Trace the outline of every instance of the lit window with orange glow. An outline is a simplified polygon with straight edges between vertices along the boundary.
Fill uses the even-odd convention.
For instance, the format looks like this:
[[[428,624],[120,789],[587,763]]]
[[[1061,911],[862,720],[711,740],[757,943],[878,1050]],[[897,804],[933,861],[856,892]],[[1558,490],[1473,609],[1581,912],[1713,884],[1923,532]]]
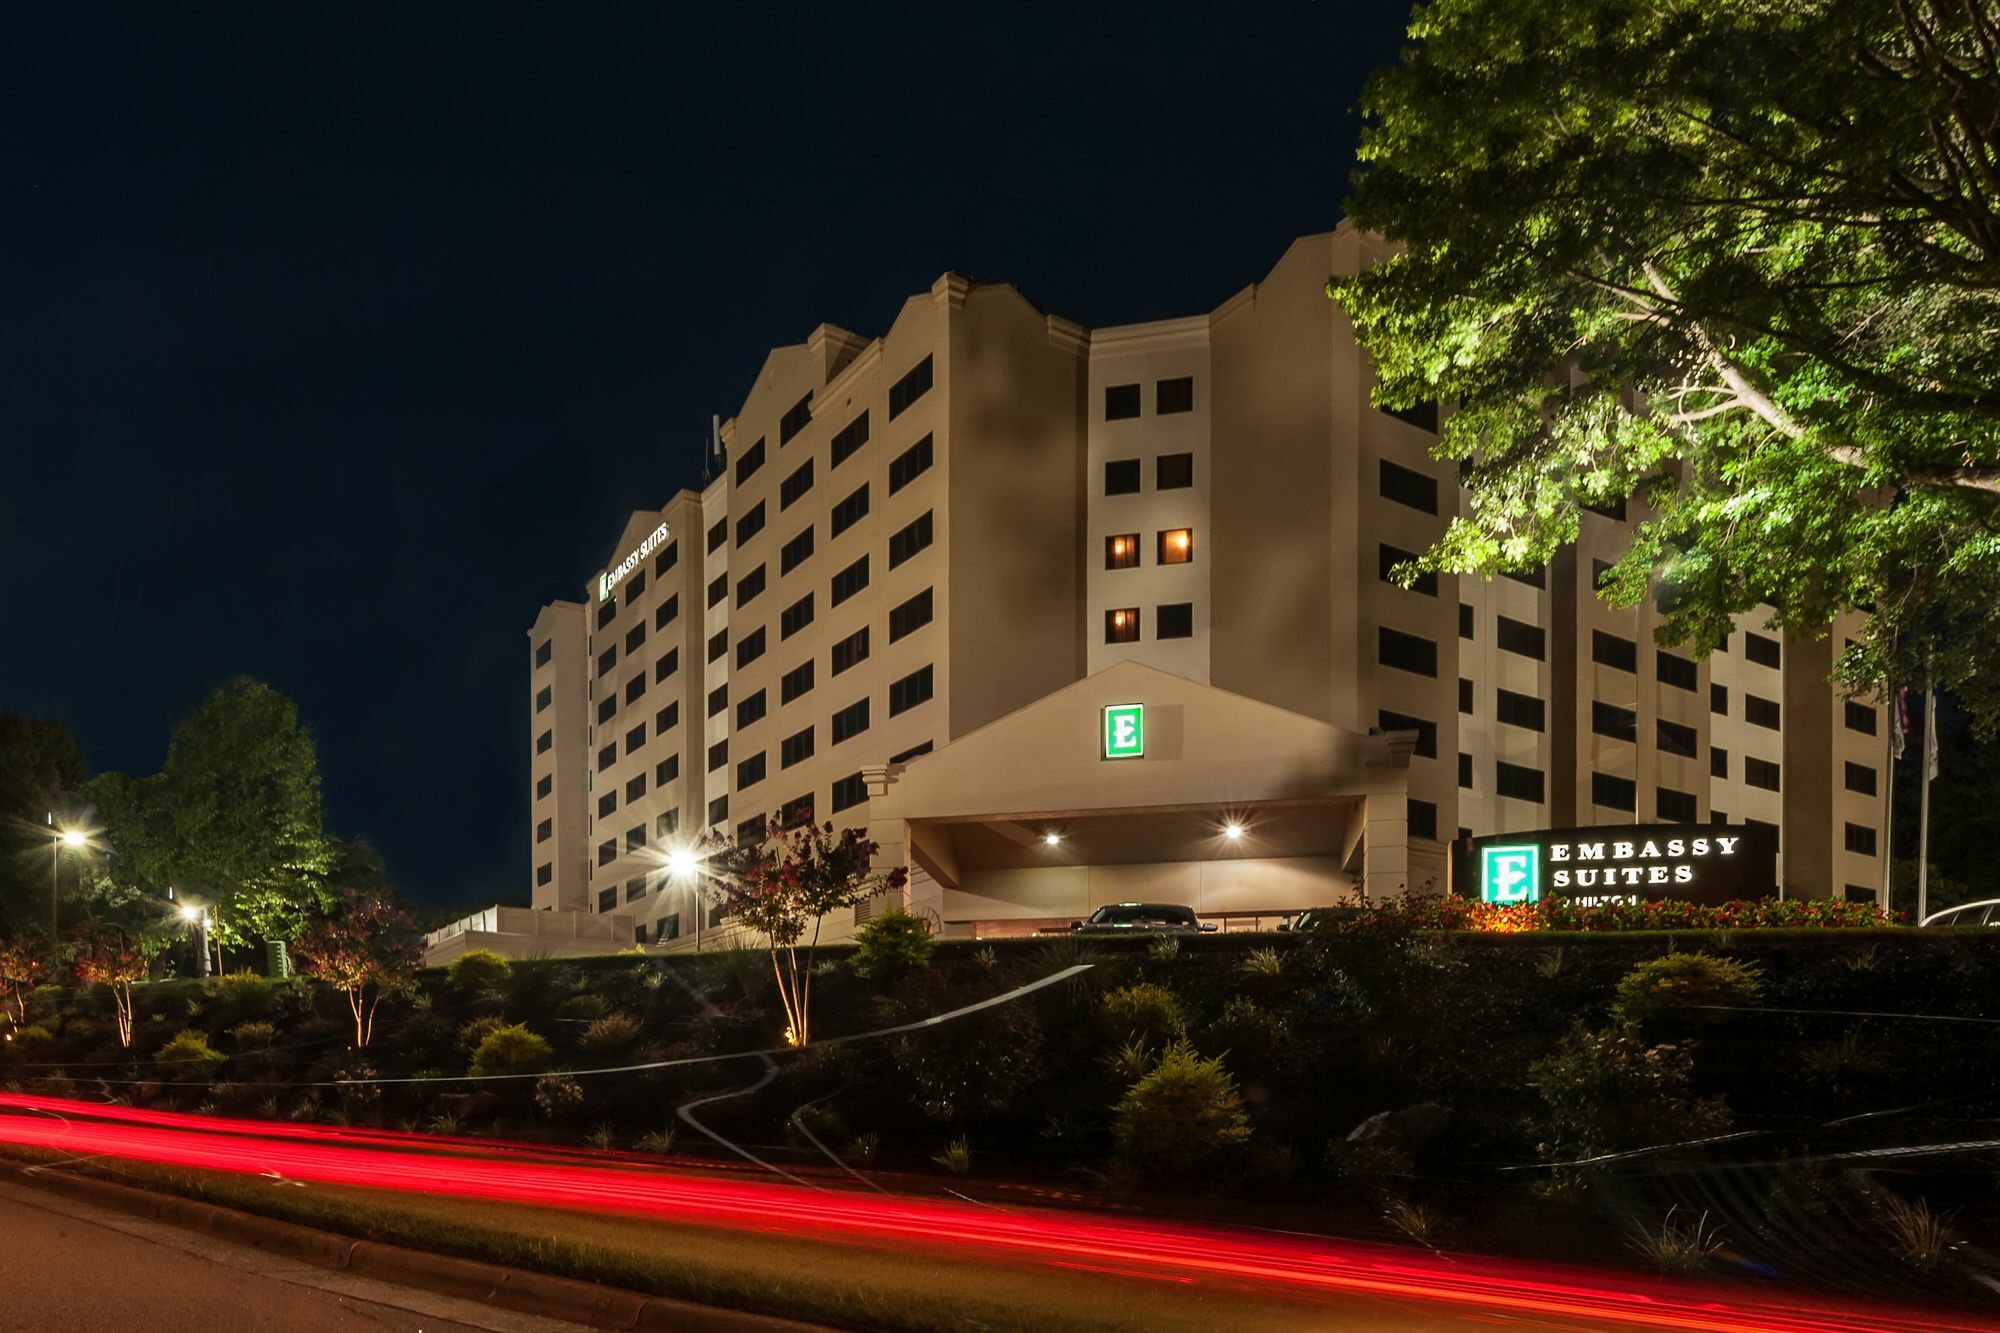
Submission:
[[[1122,643],[1135,642],[1140,639],[1139,624],[1139,613],[1137,608],[1108,609],[1105,613],[1105,643]]]
[[[1191,529],[1182,528],[1161,531],[1158,535],[1158,564],[1192,563],[1194,546]]]
[[[1105,569],[1137,568],[1140,564],[1138,549],[1138,533],[1112,535],[1105,538]]]

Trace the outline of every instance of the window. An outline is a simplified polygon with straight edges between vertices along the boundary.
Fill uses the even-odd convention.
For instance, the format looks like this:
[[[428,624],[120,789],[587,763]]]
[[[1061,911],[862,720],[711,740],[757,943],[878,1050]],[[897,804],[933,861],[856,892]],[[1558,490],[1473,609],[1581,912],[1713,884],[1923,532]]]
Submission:
[[[679,707],[678,700],[667,704],[657,712],[654,727],[656,737],[678,725],[679,713]]]
[[[1546,567],[1526,571],[1502,571],[1502,576],[1509,579],[1537,589],[1546,590]]]
[[[655,836],[663,839],[674,835],[678,830],[679,811],[675,809],[669,809],[657,815],[655,821]]]
[[[552,794],[553,780],[552,775],[543,775],[536,784],[536,799],[546,798]]]
[[[1473,787],[1473,759],[1471,754],[1464,752],[1458,752],[1458,786],[1463,789],[1469,789]]]
[[[1502,688],[1496,692],[1496,721],[1540,732],[1546,730],[1546,708],[1544,699],[1519,693]]]
[[[736,665],[739,670],[743,669],[763,655],[766,647],[766,630],[761,626],[740,640],[736,648]]]
[[[1779,702],[1747,693],[1744,697],[1744,720],[1750,724],[1769,729],[1779,729],[1781,712]]]
[[[889,716],[896,716],[932,698],[933,694],[933,668],[928,665],[892,683],[889,690]]]
[[[834,782],[831,791],[831,808],[835,813],[863,803],[868,799],[866,784],[861,774],[857,772]]]
[[[869,699],[863,698],[835,713],[831,720],[831,731],[832,743],[836,745],[867,730],[869,726]]]
[[[866,410],[832,437],[830,444],[830,468],[836,468],[868,442],[870,435],[869,414]]]
[[[1780,668],[1782,663],[1782,652],[1780,643],[1776,640],[1756,633],[1746,632],[1744,638],[1744,656],[1753,663],[1772,668]]]
[[[1437,758],[1437,728],[1434,722],[1418,717],[1388,710],[1379,710],[1378,715],[1378,724],[1384,732],[1415,730],[1418,734],[1414,753],[1425,758]]]
[[[1712,808],[1709,821],[1711,826],[1722,827],[1727,825],[1729,821],[1727,816],[1723,811]]]
[[[624,895],[625,901],[629,903],[643,896],[646,890],[645,878],[641,876],[626,880]],[[639,926],[635,928],[643,938],[644,926]]]
[[[896,568],[913,556],[931,545],[933,538],[932,510],[925,513],[892,535],[889,542],[888,565],[890,569]]]
[[[810,491],[813,485],[813,460],[808,458],[781,482],[779,496],[781,513]]]
[[[736,842],[740,845],[763,843],[767,836],[767,821],[765,816],[757,815],[738,824],[736,832]]]
[[[814,730],[809,726],[785,739],[781,743],[781,767],[788,768],[812,757],[814,750]]]
[[[811,393],[807,394],[785,412],[780,421],[780,441],[781,447],[799,434],[812,421],[811,408]]]
[[[707,606],[712,609],[726,601],[728,594],[728,581],[726,573],[717,575],[709,584],[707,590]]]
[[[707,766],[709,771],[713,771],[726,765],[728,761],[728,739],[725,738],[710,745],[707,752]]]
[[[737,521],[735,532],[735,544],[740,547],[765,527],[766,509],[764,502],[760,501]]]
[[[1746,785],[1764,790],[1781,791],[1781,770],[1779,764],[1766,760],[1746,756],[1744,763],[1744,781]]]
[[[597,805],[597,818],[604,818],[615,812],[618,805],[618,797],[616,791],[609,791],[600,796]]]
[[[1141,414],[1140,384],[1108,385],[1105,390],[1105,417],[1106,421],[1138,418]]]
[[[537,825],[536,834],[536,843],[548,841],[552,836],[553,832],[552,820],[545,819]]]
[[[766,775],[766,761],[765,752],[760,752],[737,764],[735,787],[740,790],[748,788],[761,781]]]
[[[645,738],[645,726],[643,722],[629,730],[624,739],[625,750],[628,755],[639,747],[643,746]]]
[[[718,715],[728,706],[728,688],[726,683],[710,691],[707,697],[707,716],[712,717]]]
[[[863,626],[832,646],[830,653],[830,676],[837,676],[868,658],[870,649],[868,626]]]
[[[835,575],[831,581],[829,605],[835,607],[867,587],[869,583],[868,557],[864,555]]]
[[[1844,766],[1844,784],[1847,790],[1871,796],[1877,793],[1877,773],[1876,768],[1847,761]]]
[[[783,826],[787,828],[795,828],[814,823],[815,811],[813,793],[807,792],[782,803],[780,812]]]
[[[1846,851],[1868,856],[1875,856],[1877,849],[1877,829],[1848,822],[1844,826],[1844,846]]]
[[[1636,641],[1594,629],[1592,633],[1592,659],[1596,663],[1626,672],[1637,673],[1637,648]]]
[[[1711,713],[1717,715],[1727,715],[1729,711],[1729,694],[1726,686],[1712,683],[1710,689],[1710,701]]]
[[[1592,700],[1592,729],[1594,733],[1616,739],[1637,743],[1637,718],[1634,710],[1613,705],[1600,700]]]
[[[1592,778],[1592,801],[1600,807],[1631,812],[1636,811],[1636,783],[1632,780],[1594,771]]]
[[[1620,497],[1600,503],[1584,503],[1581,508],[1618,522],[1626,521],[1626,497]]]
[[[663,629],[677,617],[679,612],[678,595],[674,594],[669,596],[657,609],[654,624],[656,629]]]
[[[643,671],[627,680],[625,685],[623,695],[625,702],[629,704],[636,701],[644,695],[647,685],[647,679]]]
[[[1192,604],[1184,602],[1157,606],[1155,616],[1155,637],[1160,640],[1191,638],[1193,634]]]
[[[1594,591],[1602,592],[1610,581],[1610,576],[1615,564],[1599,559],[1593,559],[1591,563],[1592,571],[1592,585]]]
[[[893,643],[931,622],[933,615],[932,589],[926,589],[891,610],[889,616],[889,641]]]
[[[615,742],[600,749],[597,758],[597,771],[602,771],[615,763],[617,756],[617,747]]]
[[[602,629],[609,625],[616,616],[618,608],[616,602],[608,600],[599,605],[596,621],[596,628]]]
[[[712,663],[726,657],[728,649],[728,631],[726,627],[710,637],[707,643],[707,660]]]
[[[1459,635],[1461,639],[1469,641],[1474,640],[1474,611],[1470,604],[1460,603],[1458,609]]]
[[[1458,684],[1458,712],[1469,715],[1475,713],[1474,698],[1474,686],[1472,680],[1465,678],[1460,678]]]
[[[642,772],[627,780],[624,791],[624,798],[627,804],[644,796],[647,790],[648,782],[648,776]]]
[[[1388,416],[1433,434],[1439,433],[1439,405],[1434,402],[1420,402],[1409,407],[1380,409]]]
[[[676,540],[668,544],[656,558],[654,566],[654,576],[659,577],[664,575],[676,566],[678,562],[678,544]]]
[[[678,649],[674,648],[669,650],[655,662],[654,679],[656,683],[666,680],[678,670]]]
[[[1421,473],[1405,468],[1384,459],[1379,463],[1379,490],[1382,497],[1429,514],[1437,514],[1437,484],[1434,479]]]
[[[1407,836],[1435,839],[1437,828],[1437,808],[1435,803],[1411,798],[1407,802]]]
[[[617,645],[612,645],[599,655],[597,662],[597,674],[601,676],[607,673],[615,664],[617,660]]]
[[[1545,780],[1543,772],[1539,769],[1498,761],[1495,766],[1495,791],[1502,797],[1539,803],[1544,800]]]
[[[680,755],[672,754],[655,766],[655,787],[661,787],[678,779],[680,774]]]
[[[1657,747],[1661,752],[1686,757],[1696,757],[1698,752],[1698,735],[1694,728],[1662,719],[1657,721]]]
[[[814,663],[810,659],[783,675],[781,679],[781,703],[787,704],[806,693],[811,691],[814,685]]]
[[[1726,779],[1729,775],[1729,753],[1726,749],[1711,745],[1710,764],[1710,771],[1712,776]]]
[[[551,883],[553,878],[553,863],[545,863],[537,868],[536,877],[537,886],[545,886]]]
[[[539,713],[546,710],[553,702],[552,688],[545,686],[535,696],[535,711]]]
[[[738,730],[744,729],[762,719],[766,714],[766,691],[761,689],[736,703],[735,724]]]
[[[1156,564],[1190,563],[1193,559],[1194,549],[1191,529],[1180,528],[1160,531],[1157,535],[1157,547]]]
[[[1848,729],[1871,736],[1877,734],[1877,713],[1874,707],[1851,700],[1845,702],[1844,723]]]
[[[553,741],[552,731],[544,731],[536,740],[536,754],[545,753],[551,749]]]
[[[1543,628],[1500,615],[1497,619],[1497,644],[1501,650],[1540,661],[1546,659],[1546,637]]]
[[[888,419],[893,420],[928,391],[933,385],[933,358],[928,354],[892,385],[888,395]]]
[[[726,795],[710,800],[707,807],[707,822],[711,825],[719,825],[725,823],[728,817],[728,799]]]
[[[1698,688],[1697,667],[1693,661],[1664,650],[1656,650],[1656,675],[1661,684],[1692,692]]]
[[[917,477],[929,470],[933,461],[933,437],[927,434],[891,461],[889,468],[889,494],[895,494]]]
[[[617,847],[615,838],[600,843],[598,849],[597,864],[601,866],[609,864],[617,858]]]
[[[782,611],[780,620],[781,640],[787,639],[812,623],[814,619],[814,594],[808,593]]]
[[[1105,475],[1104,492],[1107,496],[1138,493],[1141,489],[1140,461],[1135,458],[1107,461],[1105,465]]]
[[[1381,627],[1378,632],[1378,662],[1393,668],[1433,678],[1437,675],[1437,645],[1430,640],[1386,627]]]
[[[597,901],[597,911],[602,912],[610,912],[616,909],[617,903],[617,891],[616,886],[600,890]]]
[[[740,608],[756,598],[766,587],[766,565],[760,563],[757,567],[738,581],[736,588],[736,605]]]
[[[1694,794],[1659,786],[1656,790],[1656,808],[1658,816],[1661,820],[1674,823],[1694,823],[1698,817],[1698,803]]]
[[[1193,377],[1178,377],[1156,381],[1156,415],[1163,415],[1192,412],[1194,404]]]
[[[1397,565],[1418,559],[1415,554],[1387,544],[1380,544],[1378,572],[1380,581],[1401,586],[1391,577],[1391,572]],[[1409,590],[1423,595],[1435,597],[1438,589],[1437,576],[1433,573],[1422,573],[1409,586]],[[1469,612],[1470,608],[1465,606],[1464,610]]]
[[[538,668],[549,664],[552,659],[552,640],[545,640],[536,646],[533,659],[534,667]]]
[[[1138,642],[1140,638],[1138,608],[1118,608],[1105,610],[1105,640],[1106,644]]]
[[[727,518],[719,518],[708,530],[706,536],[706,552],[712,555],[727,543],[728,537]]]
[[[917,745],[913,746],[890,757],[890,763],[897,764],[904,763],[916,757],[931,753],[933,746],[931,741],[927,740]]]
[[[1191,452],[1160,455],[1156,461],[1156,490],[1185,489],[1193,486],[1193,456]]]
[[[1110,570],[1136,568],[1140,566],[1140,556],[1137,544],[1138,533],[1108,535],[1105,540],[1105,569]]]
[[[780,552],[781,575],[788,574],[812,555],[814,551],[814,527],[808,526],[783,545]]]
[[[625,652],[628,656],[645,643],[647,627],[643,621],[634,625],[628,631],[624,641]]]
[[[735,464],[735,484],[741,486],[762,466],[765,456],[765,438],[759,438],[754,444],[740,454]]]

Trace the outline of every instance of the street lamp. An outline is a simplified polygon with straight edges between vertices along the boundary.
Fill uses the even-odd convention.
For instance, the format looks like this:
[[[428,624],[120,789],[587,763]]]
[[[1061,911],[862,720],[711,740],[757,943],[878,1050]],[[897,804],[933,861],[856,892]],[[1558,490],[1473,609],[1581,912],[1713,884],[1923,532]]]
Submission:
[[[209,961],[207,952],[209,919],[203,908],[193,904],[182,904],[178,910],[179,918],[195,927],[198,960],[197,975],[206,978],[209,974]]]
[[[59,914],[60,867],[63,850],[80,852],[89,846],[89,835],[85,831],[72,828],[61,828],[56,825],[54,812],[49,812],[46,818],[52,837],[51,928],[52,939],[60,939]]]

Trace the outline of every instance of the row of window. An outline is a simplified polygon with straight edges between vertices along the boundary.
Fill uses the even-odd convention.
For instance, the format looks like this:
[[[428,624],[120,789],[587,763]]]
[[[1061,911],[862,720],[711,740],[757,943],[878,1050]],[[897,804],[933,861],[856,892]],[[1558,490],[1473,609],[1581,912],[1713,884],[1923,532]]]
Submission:
[[[1156,534],[1156,565],[1191,563],[1194,559],[1194,544],[1192,530],[1187,528],[1159,530]],[[1139,533],[1112,534],[1105,538],[1105,569],[1110,570],[1137,568],[1141,565]]]
[[[928,355],[888,389],[888,419],[892,422],[927,392],[933,385],[933,360]],[[867,443],[871,436],[869,410],[865,410],[830,438],[830,468],[837,468]],[[810,392],[785,413],[780,422],[780,448],[789,443],[812,421]],[[742,487],[765,463],[765,439],[761,437],[738,455],[735,465],[735,484]],[[809,461],[791,474],[781,486],[781,508],[787,508],[811,487],[811,465]],[[921,442],[928,463],[930,436]],[[892,480],[892,491],[902,484]],[[738,543],[745,539],[739,530]]]
[[[1188,376],[1157,380],[1154,387],[1155,415],[1167,415],[1191,412],[1194,407],[1193,377]],[[1142,386],[1139,382],[1106,386],[1104,393],[1104,416],[1107,421],[1139,418],[1142,413]]]
[[[1155,490],[1187,489],[1194,485],[1193,453],[1188,452],[1158,455],[1155,460]],[[1104,495],[1111,496],[1140,493],[1142,489],[1141,459],[1135,458],[1108,460],[1104,465]]]
[[[1154,638],[1160,640],[1192,638],[1193,634],[1192,602],[1157,605],[1154,610]],[[1105,610],[1105,643],[1110,644],[1133,643],[1141,640],[1141,617],[1139,608],[1130,607]]]

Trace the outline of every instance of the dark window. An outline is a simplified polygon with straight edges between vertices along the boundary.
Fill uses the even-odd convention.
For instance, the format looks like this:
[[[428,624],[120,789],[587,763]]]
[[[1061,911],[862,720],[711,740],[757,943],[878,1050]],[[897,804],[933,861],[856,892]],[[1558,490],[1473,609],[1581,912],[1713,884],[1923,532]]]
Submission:
[[[1613,705],[1600,700],[1592,700],[1592,729],[1594,733],[1625,741],[1637,742],[1637,716],[1634,710]]]
[[[1601,807],[1631,812],[1636,810],[1636,783],[1632,780],[1594,771],[1592,778],[1592,802]]]
[[[1877,850],[1877,829],[1848,822],[1844,826],[1844,846],[1847,851],[1869,856],[1875,855]]]
[[[1474,609],[1468,604],[1460,602],[1458,610],[1459,635],[1462,639],[1470,641],[1474,639]]]
[[[644,644],[646,639],[647,627],[643,621],[632,626],[628,631],[624,640],[624,649],[628,656],[635,650]]]
[[[538,668],[548,664],[552,659],[552,641],[546,640],[536,646],[534,653],[534,666]]]
[[[932,589],[928,588],[889,611],[889,641],[893,643],[931,622],[933,615]]]
[[[635,702],[644,695],[647,685],[647,678],[642,672],[630,678],[626,683],[624,689],[624,699],[627,704]]]
[[[1615,567],[1613,563],[1598,559],[1592,559],[1592,585],[1594,590],[1602,592],[1610,581],[1611,572]]]
[[[706,550],[710,555],[719,550],[728,541],[728,526],[726,518],[720,518],[708,530],[706,536]]]
[[[616,763],[617,753],[617,746],[615,742],[601,748],[598,753],[597,760],[597,767],[600,772]]]
[[[928,355],[891,386],[888,395],[888,419],[893,420],[928,391],[933,385],[933,358]]]
[[[1543,699],[1500,688],[1496,696],[1496,721],[1540,732],[1546,730],[1546,705]]]
[[[767,838],[767,820],[765,816],[759,815],[741,822],[737,827],[735,838],[738,845],[759,844]]]
[[[654,672],[654,682],[664,681],[678,670],[678,649],[674,648],[669,650],[656,661]]]
[[[1105,390],[1105,420],[1118,420],[1138,418],[1141,414],[1140,384],[1108,385]]]
[[[1698,803],[1694,794],[1659,786],[1656,790],[1656,808],[1660,820],[1677,823],[1694,823],[1698,817]]]
[[[1845,726],[1849,729],[1872,736],[1877,733],[1877,710],[1872,706],[1850,700],[1845,702],[1844,717]]]
[[[812,555],[814,550],[814,527],[808,526],[781,547],[781,574],[788,574]]]
[[[624,789],[624,799],[628,803],[643,797],[647,791],[648,777],[645,773],[641,772],[628,780]]]
[[[1622,523],[1626,518],[1626,498],[1619,498],[1598,503],[1584,503],[1581,508]]]
[[[831,722],[831,742],[836,745],[867,730],[869,726],[869,700],[864,698],[834,713]]]
[[[1772,791],[1781,791],[1781,769],[1779,764],[1766,760],[1746,756],[1744,763],[1744,784],[1757,788]]]
[[[536,787],[536,795],[537,799],[545,798],[552,794],[553,780],[552,775],[544,775],[538,781]]]
[[[744,729],[762,719],[766,714],[766,690],[760,689],[736,703],[735,725],[738,730]]]
[[[1527,571],[1502,571],[1502,576],[1509,579],[1537,589],[1546,589],[1546,567]]]
[[[785,739],[781,743],[781,767],[787,768],[812,757],[814,750],[814,730],[809,726]]]
[[[679,610],[678,595],[674,594],[669,596],[657,609],[654,625],[656,629],[663,628],[672,622],[678,615]]]
[[[546,710],[553,702],[552,688],[544,686],[537,694],[535,700],[535,711],[539,713]]]
[[[635,750],[643,746],[645,738],[645,724],[641,722],[626,732],[624,740],[625,751],[629,755]]]
[[[1386,415],[1432,434],[1439,433],[1439,405],[1435,402],[1420,402],[1409,407],[1381,409]]]
[[[830,521],[830,537],[836,538],[869,513],[869,488],[865,483],[834,506]]]
[[[810,491],[813,485],[813,460],[808,458],[781,482],[779,497],[781,513]]]
[[[607,673],[615,664],[617,660],[617,645],[612,645],[602,652],[597,659],[597,674],[601,676]]]
[[[1542,770],[1500,761],[1495,764],[1495,791],[1502,797],[1540,803],[1544,800],[1545,780]]]
[[[1844,784],[1847,790],[1872,796],[1877,793],[1877,773],[1876,768],[1847,761],[1844,766]]]
[[[1156,490],[1183,489],[1193,487],[1193,456],[1191,452],[1160,455],[1156,460]]]
[[[617,846],[615,838],[600,843],[598,849],[597,864],[601,866],[608,864],[615,860],[617,856]]]
[[[545,753],[552,748],[553,739],[552,731],[545,731],[537,738],[536,747],[537,754]]]
[[[624,585],[624,605],[629,608],[637,601],[639,594],[643,592],[646,585],[646,576],[644,571],[639,571],[630,576]]]
[[[707,807],[707,822],[711,825],[718,825],[726,822],[728,815],[728,797],[724,795],[711,799]]]
[[[1141,560],[1137,533],[1108,535],[1105,540],[1105,569],[1110,570],[1140,567]]]
[[[866,784],[861,774],[857,772],[834,782],[831,791],[831,810],[838,812],[863,803],[868,799]]]
[[[1192,603],[1176,603],[1157,606],[1155,616],[1155,637],[1162,640],[1188,638],[1193,637]]]
[[[1192,412],[1194,404],[1193,377],[1178,377],[1156,381],[1156,415],[1163,415]]]
[[[1469,715],[1475,713],[1474,698],[1474,684],[1470,679],[1460,678],[1458,684],[1458,712]]]
[[[904,763],[916,757],[932,753],[933,743],[927,740],[917,745],[913,746],[890,757],[890,763],[897,764]]]
[[[1594,662],[1623,671],[1637,673],[1637,648],[1636,641],[1594,629],[1592,633],[1592,657]]]
[[[1782,655],[1781,645],[1777,640],[1754,633],[1746,632],[1744,638],[1744,655],[1751,662],[1768,667],[1777,668],[1781,667]]]
[[[1418,733],[1414,753],[1425,758],[1437,758],[1437,727],[1434,722],[1418,717],[1389,710],[1378,710],[1378,724],[1384,732],[1413,730]]]
[[[1379,577],[1382,582],[1396,584],[1390,573],[1397,565],[1418,559],[1415,554],[1387,544],[1380,544],[1379,549]],[[1428,596],[1436,597],[1438,588],[1437,575],[1427,572],[1419,575],[1409,586],[1409,590]]]
[[[868,442],[870,435],[869,413],[866,410],[832,437],[830,444],[830,468],[836,468]]]
[[[1435,839],[1437,830],[1437,808],[1435,803],[1411,798],[1407,802],[1407,836]]]
[[[655,828],[656,837],[663,838],[670,837],[678,831],[679,813],[678,809],[670,809],[656,815]]]
[[[1716,777],[1727,778],[1729,774],[1729,753],[1726,749],[1711,745],[1710,764],[1711,775]]]
[[[707,767],[710,772],[727,765],[729,743],[727,737],[710,745],[707,751]]]
[[[1127,643],[1139,641],[1140,633],[1138,608],[1118,608],[1105,610],[1105,643]]]
[[[536,881],[538,886],[546,886],[552,882],[553,874],[553,863],[545,863],[537,868]]]
[[[1752,725],[1775,730],[1780,727],[1780,705],[1775,701],[1747,693],[1744,697],[1744,720]]]
[[[537,825],[536,834],[536,843],[548,841],[552,836],[553,831],[552,820],[545,819]]]
[[[597,910],[601,912],[609,912],[614,911],[617,905],[617,890],[615,886],[598,891]]]
[[[764,779],[766,772],[766,763],[765,752],[760,752],[737,764],[735,786],[739,789],[749,788]]]
[[[1729,693],[1726,686],[1712,683],[1710,689],[1710,701],[1711,713],[1717,715],[1727,715],[1729,711]]]
[[[889,690],[889,715],[893,717],[933,698],[933,668],[927,665],[919,670],[892,683]]]
[[[654,727],[656,737],[678,725],[679,715],[679,702],[675,701],[668,704],[657,712]]]
[[[1686,757],[1696,757],[1698,752],[1698,735],[1694,728],[1661,719],[1657,721],[1657,746],[1662,752]]]
[[[675,567],[678,562],[678,542],[674,541],[669,543],[656,558],[654,566],[654,577],[662,576]]]
[[[669,756],[656,765],[655,776],[655,788],[662,787],[679,778],[680,757],[677,753]]]
[[[707,697],[707,716],[713,717],[722,712],[728,706],[728,687],[726,683],[710,691]]]
[[[616,714],[619,701],[617,696],[614,692],[599,701],[596,721],[601,724],[606,722]]]
[[[864,555],[838,573],[831,579],[829,603],[830,607],[836,607],[849,598],[867,587],[869,583],[868,557]]]
[[[736,665],[739,670],[747,666],[763,655],[766,647],[766,631],[761,626],[740,640],[736,648]]]
[[[709,584],[707,590],[707,606],[712,609],[726,601],[728,594],[728,580],[725,572],[716,576]]]
[[[765,439],[759,438],[756,442],[740,454],[735,465],[735,483],[739,486],[743,485],[763,464],[765,457]]]
[[[646,889],[644,876],[626,880],[624,896],[626,902],[631,902],[643,896]],[[644,934],[644,926],[635,927],[642,942]]]
[[[1105,473],[1104,492],[1107,496],[1138,493],[1141,489],[1140,459],[1109,460],[1104,466]]]
[[[1500,615],[1497,619],[1497,642],[1499,649],[1541,661],[1546,659],[1546,637],[1543,628]]]
[[[1385,459],[1379,462],[1379,489],[1382,497],[1429,514],[1437,514],[1437,482],[1429,476],[1400,466]]]
[[[1697,689],[1698,679],[1696,664],[1691,660],[1663,650],[1656,650],[1656,674],[1660,683],[1692,692]]]
[[[799,434],[812,421],[811,406],[811,394],[807,393],[780,418],[780,439],[781,447]]]
[[[933,536],[932,510],[925,513],[892,535],[889,542],[888,559],[889,568],[893,569],[932,544]]]
[[[889,469],[889,493],[893,495],[930,468],[933,461],[933,437],[927,434],[892,460]]]
[[[1411,673],[1435,678],[1437,673],[1437,644],[1427,639],[1386,627],[1380,627],[1378,633],[1378,661],[1384,665]]]
[[[707,660],[711,663],[722,659],[727,655],[728,647],[728,631],[726,627],[710,637],[707,644]]]
[[[814,798],[811,791],[782,802],[780,814],[784,827],[795,828],[812,824],[815,818]]]
[[[833,645],[830,654],[830,676],[837,676],[868,658],[870,650],[869,627],[863,626]]]
[[[814,685],[814,662],[808,660],[785,674],[781,679],[781,703],[789,703],[806,693],[811,691]]]
[[[781,613],[781,640],[787,639],[812,623],[814,619],[814,595],[809,593],[799,599]]]
[[[739,548],[749,539],[762,530],[765,525],[766,509],[764,502],[760,501],[737,521],[735,531],[735,543]]]
[[[763,591],[766,585],[766,565],[760,563],[755,569],[738,581],[736,588],[736,604],[739,608],[753,600]]]
[[[596,628],[601,629],[609,625],[615,618],[618,608],[617,603],[612,600],[607,600],[600,605],[596,620]]]
[[[1471,754],[1464,752],[1458,752],[1458,784],[1460,788],[1469,789],[1473,787],[1473,758]]]

